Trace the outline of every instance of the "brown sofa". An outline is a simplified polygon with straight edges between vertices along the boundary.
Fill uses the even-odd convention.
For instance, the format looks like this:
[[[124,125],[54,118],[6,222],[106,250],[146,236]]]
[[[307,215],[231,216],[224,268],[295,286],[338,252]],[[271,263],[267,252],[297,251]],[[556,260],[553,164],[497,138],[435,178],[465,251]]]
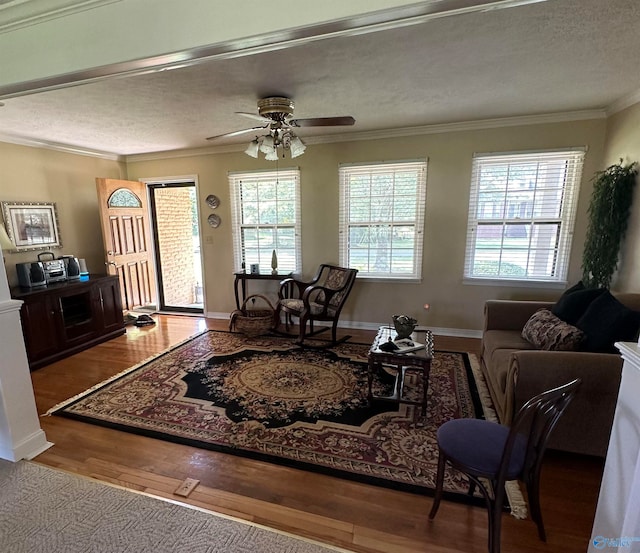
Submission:
[[[522,329],[534,312],[542,308],[551,309],[553,302],[498,300],[490,300],[485,303],[485,317],[481,351],[481,366],[501,424],[509,425],[515,412],[530,398],[543,391],[568,382],[577,377],[582,378],[582,385],[551,437],[549,448],[584,454],[602,456],[606,454],[621,376],[622,361],[618,353],[595,353],[580,351],[546,351],[538,350],[521,336]],[[617,294],[616,298],[624,305],[635,311],[640,311],[640,294]]]

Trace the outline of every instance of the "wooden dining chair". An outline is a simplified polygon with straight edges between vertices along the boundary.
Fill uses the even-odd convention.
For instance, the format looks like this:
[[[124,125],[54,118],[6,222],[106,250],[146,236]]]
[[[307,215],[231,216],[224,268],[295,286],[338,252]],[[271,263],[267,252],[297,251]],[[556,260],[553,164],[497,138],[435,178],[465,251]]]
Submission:
[[[488,511],[488,553],[500,553],[501,520],[505,495],[505,482],[512,480],[522,481],[526,485],[531,517],[537,525],[540,540],[547,541],[539,502],[539,482],[543,456],[551,433],[574,396],[582,380],[578,378],[564,385],[539,394],[524,404],[517,414],[511,427],[479,419],[457,419],[446,422],[436,431],[439,453],[435,495],[429,519],[433,520],[438,510],[442,496],[446,463],[468,476],[470,483],[469,495],[473,494],[477,485],[484,497]]]

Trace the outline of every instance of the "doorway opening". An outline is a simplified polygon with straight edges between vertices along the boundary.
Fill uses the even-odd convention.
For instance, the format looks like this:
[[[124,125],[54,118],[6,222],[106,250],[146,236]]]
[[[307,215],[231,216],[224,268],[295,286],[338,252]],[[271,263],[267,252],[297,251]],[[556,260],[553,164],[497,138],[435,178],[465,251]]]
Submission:
[[[204,310],[203,297],[203,278],[197,205],[197,196],[195,182],[168,182],[148,185],[155,252],[156,269],[157,273],[159,309],[163,311],[203,314]]]

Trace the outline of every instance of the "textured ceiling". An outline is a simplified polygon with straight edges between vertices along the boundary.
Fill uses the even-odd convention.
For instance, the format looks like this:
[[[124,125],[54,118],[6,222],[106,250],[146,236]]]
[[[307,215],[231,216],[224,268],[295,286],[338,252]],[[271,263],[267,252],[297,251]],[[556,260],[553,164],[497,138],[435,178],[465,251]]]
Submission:
[[[507,117],[558,113],[570,111],[604,109],[640,90],[640,34],[636,25],[640,18],[639,0],[551,0],[497,11],[472,13],[431,20],[426,23],[373,33],[325,39],[275,51],[204,63],[190,67],[131,77],[123,77],[5,100],[0,112],[0,134],[118,154],[132,154],[212,146],[205,137],[254,126],[254,122],[233,113],[237,111],[256,112],[256,99],[270,95],[287,95],[296,102],[296,118],[353,115],[357,124],[348,128],[300,129],[300,136],[369,131]],[[252,134],[224,142],[248,142]]]

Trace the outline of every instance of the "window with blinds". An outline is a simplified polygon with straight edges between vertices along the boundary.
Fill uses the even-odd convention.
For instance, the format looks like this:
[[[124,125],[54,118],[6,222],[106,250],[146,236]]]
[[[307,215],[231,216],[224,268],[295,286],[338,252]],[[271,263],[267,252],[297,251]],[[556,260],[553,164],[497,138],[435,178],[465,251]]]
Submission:
[[[571,149],[570,150],[526,153],[476,154],[473,159],[465,265],[465,278],[474,279],[560,282],[566,279],[585,149]]]
[[[421,277],[427,164],[426,160],[360,165],[342,165],[339,170],[340,190],[340,264],[359,270],[358,277],[417,279]]]
[[[229,178],[232,202],[232,224],[235,270],[240,271],[244,265],[247,270],[251,264],[259,264],[261,272],[271,271],[272,251],[276,250],[279,272],[301,272],[300,191],[299,171],[295,169],[277,171],[230,173]]]

